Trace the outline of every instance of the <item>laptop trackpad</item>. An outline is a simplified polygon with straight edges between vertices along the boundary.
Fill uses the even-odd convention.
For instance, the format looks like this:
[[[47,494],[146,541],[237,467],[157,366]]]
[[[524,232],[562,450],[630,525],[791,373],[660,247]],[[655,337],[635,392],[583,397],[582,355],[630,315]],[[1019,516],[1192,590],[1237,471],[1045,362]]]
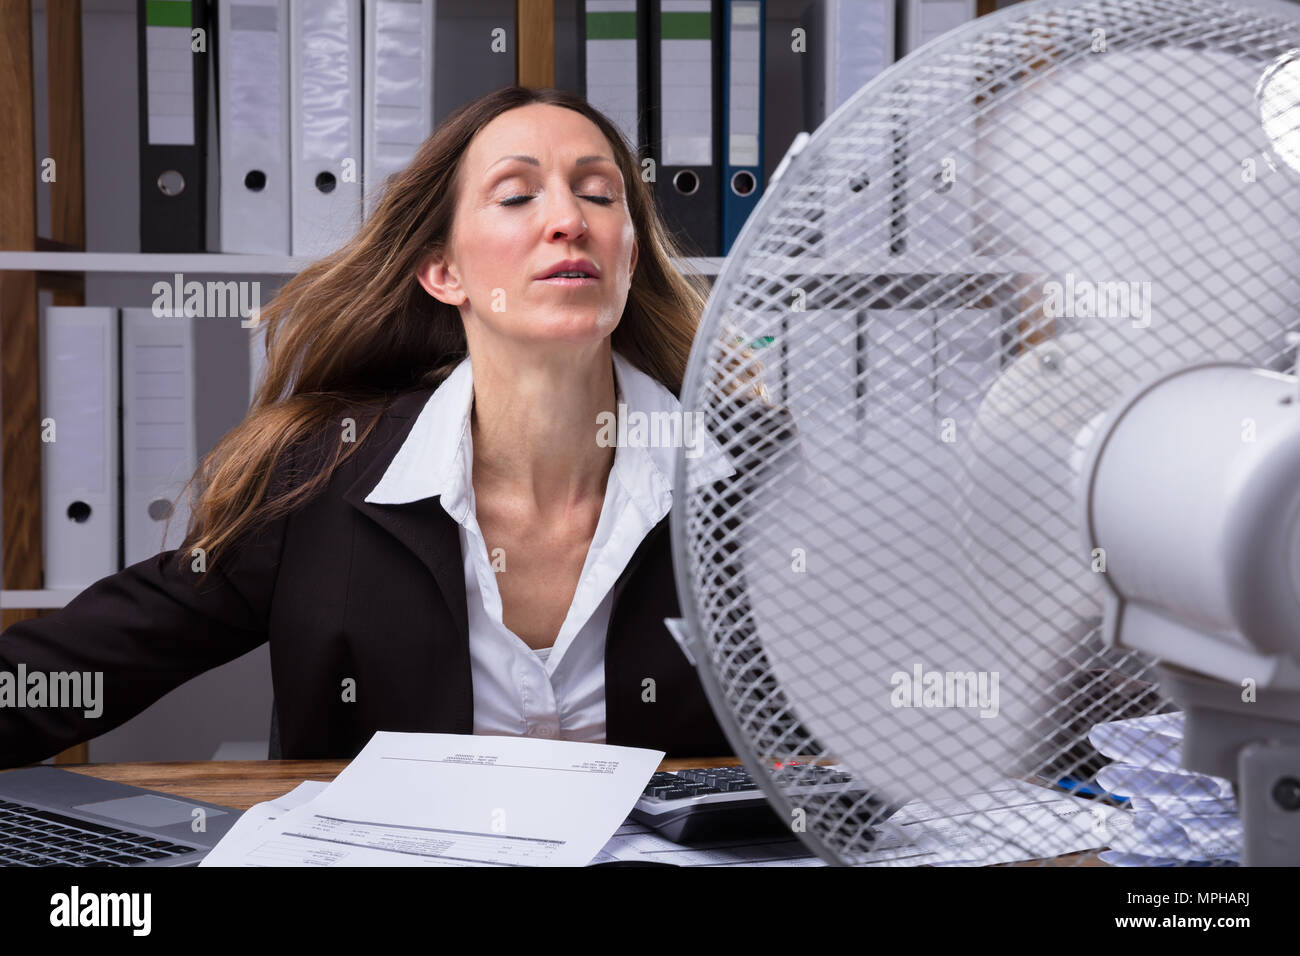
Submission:
[[[146,794],[80,805],[75,809],[119,820],[123,822],[148,827],[160,827],[192,820],[194,805],[151,794]],[[203,807],[203,811],[206,816],[224,815],[224,811]]]

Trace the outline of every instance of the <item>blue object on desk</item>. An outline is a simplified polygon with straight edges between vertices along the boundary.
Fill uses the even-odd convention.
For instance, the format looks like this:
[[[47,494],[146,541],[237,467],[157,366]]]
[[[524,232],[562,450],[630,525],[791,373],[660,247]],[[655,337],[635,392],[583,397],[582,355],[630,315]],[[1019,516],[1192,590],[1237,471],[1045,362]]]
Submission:
[[[1074,795],[1103,798],[1112,800],[1118,803],[1129,803],[1129,798],[1090,785],[1085,782],[1072,777],[1063,777],[1056,785]]]

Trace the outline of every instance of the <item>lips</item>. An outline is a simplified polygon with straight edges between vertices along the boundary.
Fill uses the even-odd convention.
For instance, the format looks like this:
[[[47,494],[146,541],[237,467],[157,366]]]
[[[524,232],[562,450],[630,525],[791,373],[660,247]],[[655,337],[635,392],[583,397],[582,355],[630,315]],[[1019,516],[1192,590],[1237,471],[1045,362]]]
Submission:
[[[542,280],[550,279],[558,273],[573,272],[579,272],[584,273],[593,280],[599,278],[599,271],[591,261],[586,259],[575,259],[571,260],[564,260],[554,264],[534,278]]]

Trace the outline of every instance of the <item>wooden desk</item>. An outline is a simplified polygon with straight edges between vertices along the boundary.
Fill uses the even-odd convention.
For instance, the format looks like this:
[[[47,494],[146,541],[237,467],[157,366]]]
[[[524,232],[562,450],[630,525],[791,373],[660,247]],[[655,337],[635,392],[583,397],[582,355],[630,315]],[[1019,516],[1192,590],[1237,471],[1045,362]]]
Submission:
[[[350,761],[343,760],[283,760],[279,761],[171,762],[118,763],[59,765],[60,769],[243,810],[286,793],[305,780],[332,781]],[[997,866],[1107,866],[1098,857],[1095,850],[1050,859],[1003,864]],[[659,770],[670,771],[702,766],[738,766],[742,761],[734,757],[672,759],[661,762]]]
[[[349,764],[348,760],[283,760],[278,761],[164,762],[81,764],[60,764],[59,769],[243,810],[286,793],[305,780],[331,781]],[[660,770],[676,770],[702,766],[737,766],[742,762],[736,757],[719,758],[693,758],[665,760],[660,765]]]

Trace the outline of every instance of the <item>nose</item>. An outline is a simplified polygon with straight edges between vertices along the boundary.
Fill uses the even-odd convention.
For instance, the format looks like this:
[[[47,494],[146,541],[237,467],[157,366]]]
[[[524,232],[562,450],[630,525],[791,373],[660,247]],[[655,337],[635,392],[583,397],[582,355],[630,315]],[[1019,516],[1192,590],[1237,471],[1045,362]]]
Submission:
[[[548,227],[548,235],[552,238],[572,239],[585,235],[588,229],[578,197],[566,187],[558,190],[552,190],[552,195],[558,197],[548,206],[547,213],[549,218]]]

